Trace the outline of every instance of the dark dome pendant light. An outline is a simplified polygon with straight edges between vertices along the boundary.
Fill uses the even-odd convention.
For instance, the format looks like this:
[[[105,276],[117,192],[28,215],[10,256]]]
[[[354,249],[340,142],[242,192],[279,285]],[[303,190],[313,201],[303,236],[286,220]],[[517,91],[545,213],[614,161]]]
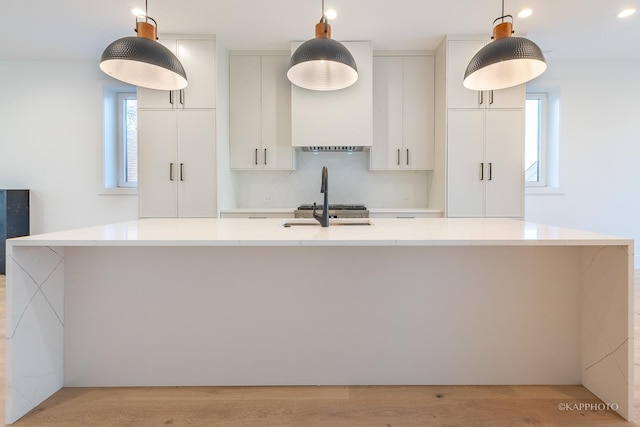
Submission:
[[[473,90],[496,90],[511,87],[524,83],[537,77],[545,71],[547,66],[542,50],[533,42],[525,38],[512,36],[513,30],[513,16],[504,14],[504,0],[502,0],[502,16],[493,21],[493,41],[485,46],[471,59],[464,76],[463,85],[467,88]],[[511,22],[505,22],[505,18],[511,18]]]
[[[188,84],[185,70],[176,56],[168,49],[157,41],[157,22],[148,16],[146,10],[147,4],[145,0],[145,17],[136,16],[136,30],[137,36],[125,37],[112,42],[104,51],[101,58],[100,67],[105,73],[121,81],[141,87],[162,90],[176,90],[185,88]]]
[[[323,0],[322,5],[322,18],[315,28],[315,38],[308,40],[298,47],[291,57],[287,74],[288,79],[294,84],[305,89],[320,91],[329,91],[342,89],[353,85],[358,79],[357,65],[352,55],[346,47],[338,41],[331,39],[331,28],[326,19]]]

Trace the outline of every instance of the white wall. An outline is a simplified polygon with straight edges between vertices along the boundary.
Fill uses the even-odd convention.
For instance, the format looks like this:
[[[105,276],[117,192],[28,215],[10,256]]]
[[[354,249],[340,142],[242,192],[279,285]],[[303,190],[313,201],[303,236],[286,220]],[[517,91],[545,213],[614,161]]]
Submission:
[[[539,78],[532,82],[531,86],[558,88],[560,92],[560,128],[559,141],[560,147],[559,194],[526,195],[526,220],[606,233],[635,239],[636,244],[640,244],[640,79],[640,61],[621,61],[615,62],[593,61],[549,62],[548,70]],[[636,266],[640,268],[640,256],[636,256]]]
[[[102,85],[115,82],[100,71],[97,62],[0,62],[0,188],[25,188],[31,190],[31,230],[32,234],[135,219],[138,217],[137,196],[123,195],[101,195],[102,183]]]

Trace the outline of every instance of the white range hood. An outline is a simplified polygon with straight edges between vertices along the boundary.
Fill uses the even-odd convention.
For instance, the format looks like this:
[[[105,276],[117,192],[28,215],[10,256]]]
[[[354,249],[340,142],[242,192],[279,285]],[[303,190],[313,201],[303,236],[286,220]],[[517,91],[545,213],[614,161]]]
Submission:
[[[372,50],[370,41],[363,42],[342,42],[352,54],[356,62],[358,70],[358,81],[353,85],[344,89],[333,91],[314,91],[301,88],[292,84],[291,89],[292,123],[292,143],[294,147],[304,148],[310,151],[356,151],[372,145],[372,97],[373,89],[372,66]],[[292,42],[293,53],[302,42]]]

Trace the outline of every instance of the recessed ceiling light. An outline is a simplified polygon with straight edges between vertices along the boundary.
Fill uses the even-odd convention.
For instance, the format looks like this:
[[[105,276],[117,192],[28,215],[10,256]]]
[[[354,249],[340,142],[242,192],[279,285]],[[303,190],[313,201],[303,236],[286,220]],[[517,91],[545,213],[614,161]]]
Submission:
[[[327,19],[331,20],[336,19],[337,15],[337,13],[335,9],[326,9],[325,11],[325,15]]]
[[[518,18],[526,18],[532,15],[533,11],[529,8],[525,8],[518,13]]]
[[[145,12],[143,9],[139,8],[133,8],[132,10],[131,8],[131,12],[134,16],[138,17],[139,16],[145,16]]]
[[[632,8],[628,8],[623,10],[616,16],[619,18],[624,18],[628,17],[632,15],[636,12],[636,9]]]

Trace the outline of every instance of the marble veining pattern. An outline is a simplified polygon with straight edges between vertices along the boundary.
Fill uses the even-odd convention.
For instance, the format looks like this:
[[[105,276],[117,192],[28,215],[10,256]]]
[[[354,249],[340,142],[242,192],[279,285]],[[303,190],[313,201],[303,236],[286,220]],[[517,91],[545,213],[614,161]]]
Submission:
[[[633,328],[633,297],[631,293],[633,276],[630,268],[626,269],[621,260],[626,260],[629,266],[633,265],[633,254],[629,254],[625,247],[601,247],[584,248],[581,295],[582,301],[582,369],[583,384],[606,403],[619,405],[619,411],[627,420],[632,415],[633,403],[633,351],[634,347]]]
[[[14,422],[63,386],[64,281],[64,249],[45,247],[13,247],[8,251],[7,280],[7,360],[6,419],[8,423]]]

